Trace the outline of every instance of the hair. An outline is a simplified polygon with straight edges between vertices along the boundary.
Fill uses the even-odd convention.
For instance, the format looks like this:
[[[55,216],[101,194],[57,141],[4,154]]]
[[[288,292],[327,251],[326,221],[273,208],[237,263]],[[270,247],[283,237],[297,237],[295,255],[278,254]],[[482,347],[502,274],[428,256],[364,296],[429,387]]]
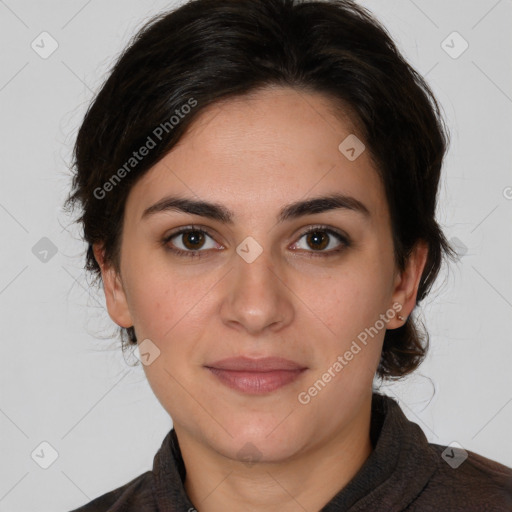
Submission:
[[[448,146],[448,134],[437,101],[424,79],[404,60],[387,31],[368,11],[351,0],[192,0],[171,11],[162,13],[147,21],[119,56],[103,85],[89,106],[78,132],[73,151],[73,183],[64,208],[80,206],[80,216],[76,221],[83,226],[83,238],[88,245],[85,268],[101,281],[101,272],[93,252],[93,244],[102,243],[105,261],[119,270],[121,238],[126,199],[133,185],[153,166],[170,151],[206,107],[222,100],[242,97],[268,87],[290,87],[299,92],[324,94],[337,112],[348,114],[365,145],[383,183],[390,213],[395,262],[399,270],[403,270],[416,243],[423,241],[428,244],[428,256],[419,284],[416,302],[420,302],[430,290],[445,256],[455,256],[435,218],[438,187],[443,159]],[[410,315],[402,327],[386,331],[377,373],[383,380],[401,378],[416,369],[425,357],[429,343],[428,336]],[[134,327],[119,329],[123,347],[137,343]],[[133,154],[144,146],[151,147],[143,158],[135,158]]]

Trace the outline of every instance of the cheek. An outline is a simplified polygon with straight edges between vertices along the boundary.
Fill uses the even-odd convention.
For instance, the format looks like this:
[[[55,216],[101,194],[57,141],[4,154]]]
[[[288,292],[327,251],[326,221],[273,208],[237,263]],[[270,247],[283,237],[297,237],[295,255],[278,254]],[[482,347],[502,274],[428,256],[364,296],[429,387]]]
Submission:
[[[307,281],[298,282],[299,290],[296,295],[304,298],[304,303],[312,305],[311,309],[320,320],[335,334],[346,336],[354,336],[358,331],[373,324],[378,317],[389,307],[389,288],[387,284],[388,280],[382,275],[386,271],[379,262],[370,261],[366,258],[359,258],[359,262],[354,258],[352,264],[346,266],[338,272],[333,271],[329,277],[324,280],[316,282],[314,287]]]
[[[148,368],[148,378],[155,380],[157,385],[163,379],[168,387],[169,375],[165,372],[179,373],[182,378],[188,378],[188,375],[200,361],[201,353],[198,346],[214,313],[206,309],[212,296],[211,290],[213,283],[208,279],[192,279],[183,273],[170,272],[168,268],[161,271],[154,265],[147,265],[151,268],[144,272],[134,273],[130,285],[130,296],[129,305],[139,341],[148,339],[157,346],[160,356],[156,365]]]
[[[323,295],[322,300],[316,299],[314,310],[322,321],[315,321],[323,335],[319,336],[319,340],[315,370],[308,385],[315,386],[315,382],[321,381],[328,384],[318,396],[315,407],[337,407],[341,404],[346,407],[356,406],[357,400],[370,388],[380,360],[382,345],[386,330],[386,323],[380,318],[389,308],[387,304],[387,290],[379,280],[378,272],[358,272],[354,271],[331,281],[329,288],[331,292]],[[313,322],[308,327],[310,333],[314,332]],[[315,301],[315,294],[310,294],[309,301]]]
[[[164,287],[162,281],[143,280],[145,281],[132,283],[131,292],[128,301],[131,314],[139,337],[161,340],[172,322],[173,314],[176,314],[176,299],[168,288]]]
[[[380,357],[387,324],[380,317],[390,309],[390,291],[386,274],[390,272],[384,259],[378,259],[376,249],[374,253],[359,254],[357,258],[353,258],[338,272],[334,271],[330,277],[317,286],[316,291],[303,286],[297,295],[304,297],[314,315],[308,310],[307,315],[311,317],[308,327],[310,333],[314,332],[316,324],[319,333],[325,333],[318,336],[322,350],[317,351],[317,365],[314,378],[331,378],[326,372],[334,373],[337,377],[332,379],[335,383],[325,395],[325,400],[335,403],[343,398],[342,394],[349,390],[356,396],[371,385]]]
[[[128,306],[139,338],[161,339],[172,323],[174,318],[179,315],[183,302],[183,293],[179,292],[183,290],[179,280],[170,270],[160,258],[155,258],[155,254],[151,255],[135,247],[125,246],[126,254],[130,254],[130,258],[125,261],[124,276],[126,276],[125,285]]]

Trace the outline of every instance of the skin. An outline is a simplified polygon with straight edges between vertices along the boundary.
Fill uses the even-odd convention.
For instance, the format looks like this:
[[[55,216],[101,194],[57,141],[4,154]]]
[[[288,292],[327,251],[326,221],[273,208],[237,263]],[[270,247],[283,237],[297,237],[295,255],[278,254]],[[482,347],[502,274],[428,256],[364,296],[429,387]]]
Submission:
[[[185,490],[200,512],[233,510],[274,511],[319,510],[355,476],[372,450],[369,436],[372,384],[380,357],[385,331],[404,325],[395,315],[316,396],[303,406],[297,395],[309,389],[346,352],[359,333],[370,327],[396,303],[401,304],[404,318],[413,310],[428,248],[419,242],[402,273],[395,267],[389,213],[384,191],[367,150],[351,162],[337,148],[355,130],[347,117],[335,116],[328,98],[287,88],[270,88],[248,96],[219,103],[204,110],[178,145],[133,186],[126,203],[119,270],[104,261],[101,244],[93,248],[101,269],[109,315],[120,327],[134,326],[139,342],[149,338],[161,352],[144,370],[155,395],[172,418],[187,470]],[[248,395],[224,386],[203,365],[239,354],[251,357],[279,356],[299,362],[308,368],[296,381],[265,395]],[[277,214],[285,204],[337,192],[352,196],[368,207],[369,217],[348,209],[334,209],[277,224]],[[235,213],[233,226],[178,211],[165,211],[140,219],[144,210],[169,194],[223,204]],[[190,251],[199,246],[204,258],[181,257],[165,250],[161,240],[175,229],[193,224],[209,231],[202,245],[186,245],[186,235],[175,236],[166,246]],[[352,242],[348,247],[323,230],[326,241],[321,248],[302,234],[317,223],[345,232]],[[252,263],[247,263],[235,250],[250,235],[264,250]],[[249,443],[256,461],[249,465],[239,452]]]

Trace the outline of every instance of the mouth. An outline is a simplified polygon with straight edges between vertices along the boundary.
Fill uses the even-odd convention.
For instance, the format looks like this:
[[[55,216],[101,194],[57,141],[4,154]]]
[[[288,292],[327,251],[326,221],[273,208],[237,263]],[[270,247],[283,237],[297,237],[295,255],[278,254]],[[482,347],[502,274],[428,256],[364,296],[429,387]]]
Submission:
[[[307,369],[307,367],[286,359],[273,357],[257,359],[253,359],[240,357],[221,360],[205,366],[221,383],[232,389],[249,394],[262,394],[269,393],[285,386],[297,380]]]

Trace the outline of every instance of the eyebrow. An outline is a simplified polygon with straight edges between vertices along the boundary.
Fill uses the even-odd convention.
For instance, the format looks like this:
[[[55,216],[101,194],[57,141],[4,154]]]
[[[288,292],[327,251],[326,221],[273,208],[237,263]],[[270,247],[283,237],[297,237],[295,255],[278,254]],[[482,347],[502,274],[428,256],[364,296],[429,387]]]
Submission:
[[[313,198],[288,204],[281,209],[277,218],[279,223],[289,220],[296,219],[308,215],[316,214],[332,210],[342,209],[355,212],[360,214],[368,220],[371,216],[369,209],[361,202],[353,197],[341,194],[332,194],[330,195]],[[218,203],[212,203],[204,201],[199,201],[181,197],[169,196],[160,200],[156,203],[144,210],[141,219],[145,219],[157,213],[172,211],[182,212],[207,218],[218,221],[224,224],[232,225],[235,216],[233,212],[223,205]]]

